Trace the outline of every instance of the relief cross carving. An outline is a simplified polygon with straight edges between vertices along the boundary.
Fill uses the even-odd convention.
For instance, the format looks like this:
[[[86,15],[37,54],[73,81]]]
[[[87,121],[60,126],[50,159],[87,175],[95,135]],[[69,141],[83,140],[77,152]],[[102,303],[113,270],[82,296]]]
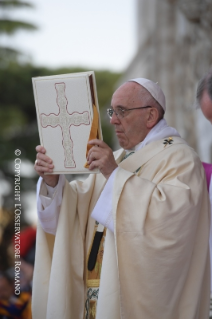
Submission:
[[[67,109],[68,101],[65,94],[65,82],[55,83],[55,87],[57,94],[57,99],[56,97],[57,104],[59,108],[59,113],[58,115],[51,113],[47,115],[43,113],[40,116],[41,120],[41,124],[43,128],[50,126],[54,128],[60,125],[62,132],[62,143],[63,145],[65,158],[64,165],[67,168],[72,168],[76,166],[74,159],[73,148],[73,142],[71,138],[70,129],[70,125],[78,126],[83,124],[88,125],[90,124],[89,117],[89,113],[86,111],[82,113],[74,112],[70,114]]]

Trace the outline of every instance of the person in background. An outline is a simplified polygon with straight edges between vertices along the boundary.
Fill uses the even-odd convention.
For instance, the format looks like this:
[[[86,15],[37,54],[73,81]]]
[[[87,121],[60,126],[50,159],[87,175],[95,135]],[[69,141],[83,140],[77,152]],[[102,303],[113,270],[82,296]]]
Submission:
[[[8,272],[1,272],[0,275],[0,319],[30,319],[32,318],[31,313],[31,293],[25,292],[24,291],[20,293],[17,297],[14,293],[14,278],[10,277],[7,273]]]
[[[211,125],[212,123],[212,67],[209,72],[203,76],[201,80],[199,81],[196,92],[196,106],[197,108],[201,108],[202,112],[206,119],[210,121]],[[202,162],[205,169],[207,181],[207,184],[210,195],[212,196],[212,186],[210,186],[211,177],[212,173],[212,164]]]
[[[203,114],[208,121],[212,124],[212,67],[207,74],[205,74],[199,82],[197,87],[196,94],[196,106],[197,108],[201,108]],[[211,205],[211,214],[212,212],[212,178],[211,180],[212,172],[212,164],[203,162],[203,166],[205,170],[207,183]],[[211,266],[212,264],[212,219],[211,217],[211,221],[210,242],[210,250]],[[211,277],[211,294],[212,292],[212,275]]]

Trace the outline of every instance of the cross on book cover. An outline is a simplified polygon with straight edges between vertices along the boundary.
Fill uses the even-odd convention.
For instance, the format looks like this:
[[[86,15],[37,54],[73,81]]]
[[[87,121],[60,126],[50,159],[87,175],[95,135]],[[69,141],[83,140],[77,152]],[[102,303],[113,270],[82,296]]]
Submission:
[[[49,76],[32,78],[33,87],[37,118],[40,140],[40,144],[45,147],[47,155],[53,160],[54,166],[53,174],[68,174],[91,173],[85,166],[86,160],[87,145],[90,138],[90,133],[95,131],[96,138],[102,139],[101,121],[100,117],[97,94],[95,75],[93,71],[84,72],[61,75]],[[100,171],[95,169],[92,173],[97,173]]]

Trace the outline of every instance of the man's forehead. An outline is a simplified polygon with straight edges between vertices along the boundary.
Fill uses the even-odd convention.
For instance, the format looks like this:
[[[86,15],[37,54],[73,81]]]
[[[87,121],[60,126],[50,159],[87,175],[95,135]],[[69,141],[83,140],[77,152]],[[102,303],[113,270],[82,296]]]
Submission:
[[[135,82],[126,82],[122,84],[114,93],[115,94],[117,92],[133,92],[138,90],[138,92],[140,88],[141,90],[144,89],[142,86]]]
[[[143,96],[148,93],[142,86],[134,82],[126,82],[117,89],[114,93],[112,97],[112,100],[117,98],[125,100],[142,98],[141,97],[143,94]]]

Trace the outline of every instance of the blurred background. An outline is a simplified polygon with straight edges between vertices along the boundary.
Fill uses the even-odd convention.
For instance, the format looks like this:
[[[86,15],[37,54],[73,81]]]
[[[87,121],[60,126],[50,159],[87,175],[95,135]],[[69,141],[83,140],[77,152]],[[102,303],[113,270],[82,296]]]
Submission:
[[[14,217],[14,162],[16,149],[21,149],[21,198],[22,210],[21,219],[23,251],[23,280],[28,279],[28,291],[30,292],[36,229],[36,187],[37,177],[33,168],[35,157],[35,148],[39,143],[35,108],[31,77],[95,70],[104,141],[114,149],[118,148],[117,142],[110,127],[106,114],[106,109],[110,104],[111,95],[118,86],[128,79],[138,77],[145,77],[159,83],[166,96],[167,104],[167,112],[165,117],[169,125],[176,127],[183,138],[196,150],[202,161],[212,163],[212,127],[199,110],[194,109],[196,83],[212,67],[212,0],[109,0],[105,1],[89,0],[59,0],[30,0],[26,1],[10,0],[0,0],[0,272],[10,272],[14,264],[13,255]],[[23,246],[28,241],[28,247]]]

